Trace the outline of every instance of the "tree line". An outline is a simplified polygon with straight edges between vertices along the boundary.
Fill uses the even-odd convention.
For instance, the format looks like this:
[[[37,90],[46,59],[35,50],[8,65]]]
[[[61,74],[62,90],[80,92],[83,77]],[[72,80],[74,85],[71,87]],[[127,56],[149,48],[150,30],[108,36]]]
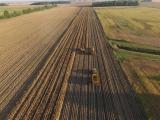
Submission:
[[[137,1],[105,1],[101,2],[94,2],[93,1],[92,6],[97,7],[110,6],[138,6],[139,4],[139,2]]]
[[[58,4],[69,4],[71,2],[69,1],[50,1],[46,2],[35,2],[30,5],[46,5],[53,4],[51,5]]]
[[[5,3],[0,3],[0,6],[7,6],[7,4]]]

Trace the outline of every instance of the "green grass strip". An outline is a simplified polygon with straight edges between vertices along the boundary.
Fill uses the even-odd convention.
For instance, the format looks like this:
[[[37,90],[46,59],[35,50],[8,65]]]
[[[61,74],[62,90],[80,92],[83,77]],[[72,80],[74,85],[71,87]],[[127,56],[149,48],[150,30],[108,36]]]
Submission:
[[[109,40],[109,42],[112,46],[116,45],[116,47],[118,47],[120,49],[124,49],[125,50],[137,52],[151,54],[160,55],[160,47],[151,46],[142,44],[138,44],[136,43],[130,42],[123,40]]]

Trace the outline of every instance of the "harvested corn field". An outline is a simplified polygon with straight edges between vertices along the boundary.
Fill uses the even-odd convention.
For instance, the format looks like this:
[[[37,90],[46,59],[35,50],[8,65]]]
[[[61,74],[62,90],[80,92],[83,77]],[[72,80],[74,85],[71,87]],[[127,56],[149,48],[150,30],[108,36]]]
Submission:
[[[10,81],[1,79],[4,92],[3,91],[4,96],[1,101],[3,107],[0,114],[1,119],[12,119],[10,120],[19,119],[30,120],[34,119],[37,120],[42,119],[79,120],[95,120],[97,119],[104,120],[108,119],[113,120],[127,120],[131,119],[136,120],[145,120],[146,116],[141,108],[134,92],[128,81],[125,77],[119,65],[116,61],[113,55],[112,49],[107,42],[101,25],[93,9],[84,7],[85,8],[70,8],[70,12],[64,11],[71,15],[63,15],[63,17],[69,16],[67,20],[71,22],[68,29],[65,20],[66,29],[59,38],[54,36],[58,34],[51,35],[54,33],[53,27],[46,27],[46,32],[50,28],[50,33],[46,34],[46,38],[43,39],[34,44],[36,46],[29,48],[33,54],[33,48],[36,48],[41,42],[45,42],[44,47],[40,46],[40,50],[36,49],[35,53],[31,60],[31,64],[26,66],[31,68],[26,70],[26,72],[22,72],[23,77],[19,77],[14,72],[18,67],[14,65],[19,65],[20,71],[23,67],[20,62],[24,57],[28,58],[32,55],[27,56],[23,54],[20,60],[15,63],[12,63],[13,67],[9,66],[14,69],[7,74],[12,75],[18,79],[16,80],[13,79],[14,84],[9,85]],[[11,96],[7,104],[3,101],[6,95],[13,93],[11,98]],[[58,31],[62,30],[57,28],[63,24],[62,19],[61,23],[57,24],[56,29]],[[40,34],[41,35],[45,33],[45,25],[44,25]],[[11,88],[5,88],[6,86],[11,87],[17,91],[9,91]],[[32,35],[32,39],[29,43],[33,45],[33,40],[36,41]],[[51,43],[46,44],[47,38],[51,40]],[[7,71],[1,76],[11,77],[6,75]],[[46,50],[46,54],[40,55]],[[21,78],[25,78],[23,84]],[[58,38],[54,42],[53,38]],[[20,47],[17,51],[21,52]],[[16,42],[15,45],[18,43],[23,44],[20,42]],[[35,66],[35,69],[29,70]],[[37,65],[33,64],[34,60]],[[34,23],[38,26],[38,22]],[[40,35],[38,39],[42,38]],[[41,57],[37,57],[39,54]],[[38,58],[39,62],[36,61]],[[48,19],[46,23],[48,23]]]
[[[6,106],[13,96],[15,96],[17,92],[20,88],[32,74],[37,66],[45,55],[48,53],[49,49],[53,47],[53,44],[56,44],[57,40],[66,28],[67,28],[71,21],[77,13],[78,12],[78,8],[56,8],[51,10],[39,12],[22,16],[7,20],[1,20],[0,23],[0,79],[0,111],[2,111],[5,106]],[[60,11],[63,14],[59,14]]]

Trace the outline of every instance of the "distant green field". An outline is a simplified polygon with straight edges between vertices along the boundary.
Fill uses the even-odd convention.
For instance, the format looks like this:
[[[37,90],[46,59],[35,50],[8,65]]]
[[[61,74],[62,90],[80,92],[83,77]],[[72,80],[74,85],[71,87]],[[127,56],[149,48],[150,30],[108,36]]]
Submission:
[[[22,5],[20,6],[0,6],[0,16],[2,16],[4,11],[6,10],[10,12],[11,13],[13,13],[15,11],[21,13],[22,11],[22,10],[30,8],[33,9],[31,8],[42,7],[39,5],[34,6],[36,5],[23,5],[25,6]]]
[[[143,7],[107,7],[105,8],[95,8],[97,12],[103,27],[108,37],[114,39],[125,40],[140,43],[151,45],[160,46],[160,9],[155,8]]]

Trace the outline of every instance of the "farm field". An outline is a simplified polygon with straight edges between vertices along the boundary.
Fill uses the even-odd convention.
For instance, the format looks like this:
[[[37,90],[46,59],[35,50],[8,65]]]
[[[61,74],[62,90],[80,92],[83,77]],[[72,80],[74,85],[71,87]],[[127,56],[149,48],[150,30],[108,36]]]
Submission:
[[[10,19],[1,20],[0,23],[0,97],[0,112],[1,112],[11,99],[17,92],[20,88],[33,73],[35,69],[42,59],[48,52],[56,42],[57,40],[65,30],[68,26],[77,13],[79,9],[74,7],[66,8],[60,7],[62,8],[56,8],[48,10],[25,15],[18,17]],[[58,13],[63,13],[61,14]]]
[[[131,84],[136,92],[137,95],[143,106],[145,111],[147,114],[149,119],[154,120],[158,120],[160,117],[159,115],[160,111],[160,106],[159,102],[160,98],[160,61],[160,35],[160,28],[159,30],[160,25],[158,22],[160,17],[155,15],[160,14],[159,9],[155,8],[137,7],[127,8],[129,7],[117,8],[96,8],[100,20],[106,33],[106,35],[109,39],[108,41],[114,50],[114,55],[115,53],[116,58],[120,63],[122,68]]]
[[[160,2],[141,2],[140,6],[145,7],[158,8],[160,9]]]
[[[160,60],[160,56],[145,55],[140,55],[136,53],[134,54],[130,53],[130,55],[125,55],[124,51],[123,53],[119,53],[122,58],[123,56],[123,59],[122,66],[130,82],[136,91],[138,96],[140,99],[148,116],[151,120],[158,120],[160,116],[159,117],[160,105],[159,103],[160,99]]]
[[[146,119],[146,116],[128,80],[126,79],[124,74],[113,53],[112,49],[106,40],[104,32],[100,23],[92,7],[82,7],[80,8],[70,7],[68,8],[59,8],[30,14],[18,17],[19,18],[10,19],[10,21],[18,20],[22,22],[23,19],[30,23],[23,27],[25,31],[19,30],[16,37],[16,30],[10,38],[5,32],[10,31],[7,29],[0,30],[0,34],[4,30],[4,33],[0,38],[6,39],[6,41],[1,39],[2,44],[3,43],[1,52],[5,55],[0,56],[2,63],[4,63],[3,68],[0,69],[1,76],[0,80],[1,104],[0,119],[21,119],[32,120],[47,119],[68,120],[66,119],[75,120],[92,120],[96,119],[105,120],[127,120],[131,119],[135,120]],[[95,69],[94,75],[96,75],[95,81],[99,83],[94,83],[92,72]],[[24,33],[25,33],[27,39],[23,39],[19,36]],[[23,23],[18,23],[19,25],[12,26],[12,30]],[[94,48],[92,52],[88,52],[90,48]],[[13,37],[18,38],[13,42]],[[6,26],[9,20],[6,20]],[[41,17],[44,19],[37,19]],[[33,30],[36,29],[34,34]]]
[[[104,28],[104,30],[109,38],[112,39],[124,40],[128,41],[133,42],[150,45],[156,46],[160,46],[160,9],[155,8],[137,7],[130,7],[132,8],[126,7],[112,7],[108,8],[96,8],[96,11],[99,17]]]

